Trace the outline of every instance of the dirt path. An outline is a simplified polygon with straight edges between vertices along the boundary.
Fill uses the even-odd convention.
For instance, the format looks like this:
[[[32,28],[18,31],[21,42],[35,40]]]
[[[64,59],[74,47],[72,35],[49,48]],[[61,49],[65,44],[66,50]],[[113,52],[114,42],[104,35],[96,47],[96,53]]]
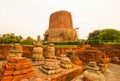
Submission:
[[[108,68],[104,74],[105,78],[106,81],[120,81],[120,65],[114,64],[110,64]]]

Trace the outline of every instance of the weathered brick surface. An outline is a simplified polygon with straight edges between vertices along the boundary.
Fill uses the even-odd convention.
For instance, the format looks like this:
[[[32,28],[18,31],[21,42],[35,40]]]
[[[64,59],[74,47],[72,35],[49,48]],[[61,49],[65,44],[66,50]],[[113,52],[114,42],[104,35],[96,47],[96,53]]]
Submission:
[[[10,45],[0,45],[0,59],[6,59],[8,55],[10,47]]]
[[[2,66],[3,69],[1,77],[2,75],[1,80],[2,81],[20,81],[20,80],[25,78],[29,78],[35,75],[33,71],[33,66],[30,60],[29,60],[25,58],[26,59],[10,59],[6,62],[4,63],[3,61],[3,68]]]
[[[35,46],[23,46],[22,49],[23,47],[23,51],[22,56],[25,57],[31,58],[33,54],[33,47]]]
[[[15,65],[10,65],[6,64],[6,68],[5,66],[6,70],[10,71],[15,69],[15,67],[14,69]]]
[[[58,11],[56,12],[55,12],[50,15],[49,28],[45,33],[45,40],[49,42],[62,42],[77,41],[78,40],[77,36],[77,32],[75,30],[74,28],[73,30],[72,21],[71,13],[67,11]]]
[[[50,16],[49,28],[72,28],[72,20],[71,13],[67,11],[59,11],[52,13]]]
[[[83,62],[77,57],[73,57],[69,59],[71,60],[71,62],[76,65],[83,66]]]
[[[13,74],[13,71],[11,71],[7,70],[9,71],[5,70],[3,74],[3,76],[8,76]]]
[[[103,52],[107,55],[108,55],[108,58],[109,56],[111,60],[113,57],[118,57],[119,60],[120,58],[120,45],[118,44],[114,44],[116,45],[91,45],[92,46],[91,47],[95,47],[99,49],[99,50]],[[83,59],[87,58],[89,62],[90,58],[91,58],[93,57],[88,58],[90,57],[85,57],[84,54],[82,54],[85,49],[89,47],[91,46],[90,45],[83,45],[85,46],[82,46],[78,48],[73,48],[75,49],[71,48],[55,48],[55,54],[58,56],[61,54],[65,53],[65,51],[70,50],[72,50],[75,56],[78,56],[80,53],[80,55],[82,58]],[[32,57],[33,50],[32,52],[33,49],[33,46],[23,46],[23,56],[28,57]],[[0,52],[1,56],[0,54],[0,59],[2,59],[1,55],[2,56],[4,56],[6,58],[8,54],[10,45],[0,45],[0,49],[1,51]],[[9,61],[8,65],[15,65],[13,64],[17,62],[13,59],[14,60],[7,60]],[[46,49],[44,46],[43,50],[44,52],[44,57],[47,53]],[[3,63],[2,68],[4,65]]]
[[[4,76],[1,81],[12,81],[13,77],[11,76]]]
[[[51,80],[49,81],[70,81],[74,78],[76,77],[84,71],[82,69],[78,69],[69,73],[64,74],[58,77],[54,78]]]
[[[105,52],[108,56],[108,57],[113,58],[114,57],[118,57],[119,60],[120,58],[120,44],[104,44],[102,45],[92,45],[92,47],[96,47]]]

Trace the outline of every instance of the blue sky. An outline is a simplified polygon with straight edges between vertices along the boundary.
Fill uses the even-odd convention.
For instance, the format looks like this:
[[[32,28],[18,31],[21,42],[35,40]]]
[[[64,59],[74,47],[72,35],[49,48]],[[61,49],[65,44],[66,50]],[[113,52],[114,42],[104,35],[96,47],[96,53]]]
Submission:
[[[20,35],[24,37],[30,36],[34,38],[37,38],[37,35],[40,35],[43,40],[43,35],[48,28],[49,26],[49,18],[52,13],[61,10],[65,10],[71,12],[72,16],[73,24],[73,28],[78,28],[79,26],[79,30],[77,30],[79,38],[82,39],[86,39],[89,33],[97,29],[101,29],[100,30],[107,28],[113,28],[119,30],[120,30],[120,0],[0,0],[0,34],[11,33],[15,33],[16,35]]]

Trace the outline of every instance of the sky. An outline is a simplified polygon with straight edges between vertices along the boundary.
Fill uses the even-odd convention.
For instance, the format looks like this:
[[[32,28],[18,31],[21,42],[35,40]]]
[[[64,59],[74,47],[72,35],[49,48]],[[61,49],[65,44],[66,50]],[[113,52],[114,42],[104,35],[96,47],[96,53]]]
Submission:
[[[120,30],[120,0],[0,0],[0,34],[13,33],[15,33],[15,35],[20,35],[25,38],[29,36],[30,36],[36,39],[38,35],[40,35],[42,40],[44,37],[43,35],[48,28],[49,26],[49,18],[52,13],[57,11],[64,10],[71,12],[73,24],[73,28],[79,28],[77,31],[79,39],[87,39],[89,33],[94,31],[95,30],[100,30],[108,28],[112,28],[115,29]]]

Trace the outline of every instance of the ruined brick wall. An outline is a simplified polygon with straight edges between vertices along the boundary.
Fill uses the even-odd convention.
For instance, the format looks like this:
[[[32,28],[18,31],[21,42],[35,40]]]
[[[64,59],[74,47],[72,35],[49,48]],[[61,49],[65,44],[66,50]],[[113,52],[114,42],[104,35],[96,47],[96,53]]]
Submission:
[[[93,45],[95,46],[92,45],[91,47],[95,47],[102,51],[104,54],[108,55],[108,57],[113,58],[114,57],[118,57],[119,60],[120,58],[120,45],[118,44],[114,45]],[[86,59],[88,57],[83,56],[85,55],[81,53],[88,47],[90,47],[89,45],[84,45],[84,46],[77,48],[56,48],[55,53],[58,57],[60,54],[66,54],[64,53],[68,50],[72,50],[72,51],[74,54],[74,56],[78,56],[79,53],[81,57]],[[9,52],[10,46],[11,45],[0,45],[0,59],[6,59]],[[23,57],[27,57],[31,58],[33,53],[33,46],[23,46]],[[46,49],[46,47],[43,48],[44,52],[44,56],[47,52]]]
[[[77,33],[75,29],[73,29],[72,22],[72,20],[71,13],[67,11],[58,11],[56,12],[55,12],[50,15],[49,26],[48,30],[46,30],[45,35],[45,40],[49,42],[73,42],[78,40],[77,35]]]
[[[0,45],[0,59],[6,59],[9,53],[10,47],[12,46],[8,45]],[[31,58],[33,53],[33,46],[22,46],[23,52],[22,51],[22,56],[25,57]]]
[[[8,55],[10,47],[10,45],[7,45],[3,44],[5,45],[0,45],[0,59],[6,59]]]
[[[113,58],[114,57],[118,57],[119,60],[120,58],[120,44],[104,44],[102,45],[92,45],[92,47],[96,47],[100,49],[102,51],[104,51],[104,53],[105,53],[109,56],[107,57]]]
[[[25,57],[31,58],[33,54],[33,50],[34,46],[22,46],[23,51],[22,56]]]

